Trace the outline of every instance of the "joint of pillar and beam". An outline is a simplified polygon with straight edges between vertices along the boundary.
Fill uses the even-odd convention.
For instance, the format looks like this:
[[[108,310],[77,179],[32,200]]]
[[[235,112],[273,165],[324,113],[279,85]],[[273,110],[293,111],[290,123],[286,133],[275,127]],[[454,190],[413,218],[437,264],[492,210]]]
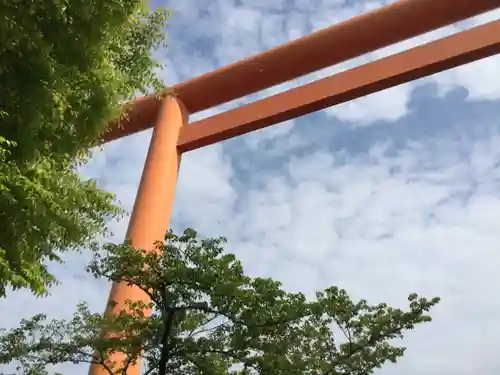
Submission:
[[[274,124],[298,117],[386,89],[500,53],[500,19],[459,33],[351,69],[231,110],[194,122],[182,129],[178,145],[181,152],[186,152],[267,127]]]

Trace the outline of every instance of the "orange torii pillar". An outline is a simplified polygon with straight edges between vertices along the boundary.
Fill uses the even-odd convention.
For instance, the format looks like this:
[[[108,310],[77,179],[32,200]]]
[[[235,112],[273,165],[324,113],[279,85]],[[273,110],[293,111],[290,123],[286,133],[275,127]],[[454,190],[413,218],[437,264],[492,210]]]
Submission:
[[[177,149],[177,143],[181,128],[187,123],[188,114],[183,105],[174,97],[169,95],[162,99],[159,113],[154,128],[151,141],[132,213],[126,236],[135,248],[149,248],[157,241],[162,239],[167,231],[172,210],[181,157]],[[147,304],[151,301],[146,294],[136,286],[129,286],[124,283],[114,283],[109,295],[107,312],[116,313],[124,309],[127,300],[142,301]],[[102,365],[92,364],[89,373],[93,375],[110,375]],[[109,361],[120,364],[124,357],[123,353],[113,353]],[[126,374],[135,375],[140,374],[140,363],[130,367]],[[111,300],[117,303],[114,307],[110,304]]]

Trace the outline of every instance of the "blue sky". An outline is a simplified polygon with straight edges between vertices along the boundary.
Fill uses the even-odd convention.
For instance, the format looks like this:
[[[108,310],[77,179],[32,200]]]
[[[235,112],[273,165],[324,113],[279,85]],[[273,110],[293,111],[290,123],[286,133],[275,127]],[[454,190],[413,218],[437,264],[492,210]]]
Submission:
[[[403,305],[409,292],[443,297],[432,324],[418,328],[403,341],[409,348],[401,363],[380,369],[377,374],[493,375],[499,373],[500,300],[496,298],[500,275],[500,139],[500,59],[495,57],[399,87],[184,155],[182,163],[173,221],[173,228],[194,227],[205,235],[225,235],[229,241],[227,250],[238,255],[251,275],[271,276],[282,281],[287,289],[310,294],[333,283],[347,289],[354,297]],[[383,1],[343,0],[171,0],[166,3],[174,12],[169,31],[170,48],[160,54],[167,67],[162,73],[167,85],[182,81],[387,3]],[[106,283],[94,281],[83,271],[88,255],[69,255],[65,267],[52,267],[63,283],[48,299],[38,300],[23,291],[11,294],[0,310],[1,325],[14,325],[22,318],[43,311],[55,317],[70,317],[77,302],[85,300],[96,310],[103,310],[108,288]],[[150,130],[110,144],[96,154],[83,173],[99,180],[101,186],[115,193],[124,206],[131,209],[151,134]],[[194,120],[303,83],[499,17],[500,12],[492,12],[299,79],[255,95],[193,116]],[[112,224],[117,242],[122,239],[128,220]],[[87,368],[67,366],[67,373],[86,374]]]

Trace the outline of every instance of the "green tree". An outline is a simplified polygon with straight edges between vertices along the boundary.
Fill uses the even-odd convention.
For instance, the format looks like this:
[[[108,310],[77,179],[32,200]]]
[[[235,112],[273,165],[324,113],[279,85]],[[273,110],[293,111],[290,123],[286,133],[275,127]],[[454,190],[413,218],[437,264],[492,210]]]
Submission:
[[[26,287],[38,295],[43,295],[55,280],[47,268],[47,261],[61,261],[61,252],[91,246],[94,239],[106,234],[106,221],[122,214],[112,195],[99,189],[94,181],[83,179],[76,170],[89,159],[91,150],[98,144],[108,122],[119,117],[122,103],[137,94],[160,88],[162,84],[157,74],[158,62],[153,59],[151,52],[165,45],[165,27],[169,13],[164,9],[150,11],[143,0],[0,0],[0,189],[0,297],[4,295],[8,286],[15,289]]]
[[[22,322],[19,328],[4,332],[0,338],[0,363],[18,362],[21,373],[33,375],[49,374],[46,364],[69,363],[99,363],[107,367],[110,374],[123,374],[131,364],[142,358],[147,366],[146,374],[163,375],[169,374],[300,375],[367,375],[388,361],[394,362],[404,354],[405,348],[394,346],[393,341],[418,324],[432,320],[426,313],[438,302],[438,298],[428,300],[413,294],[409,296],[409,309],[405,311],[382,304],[370,305],[364,300],[353,302],[344,290],[333,286],[318,294],[315,300],[307,300],[303,294],[285,292],[279,282],[266,278],[252,278],[244,275],[241,264],[232,255],[223,253],[224,238],[198,240],[193,230],[186,230],[180,237],[169,232],[164,243],[159,243],[157,252],[138,251],[127,245],[107,245],[104,251],[98,252],[88,269],[95,277],[136,285],[149,295],[152,304],[129,303],[132,312],[122,312],[118,317],[92,313],[82,304],[69,321],[49,321],[43,314]],[[125,359],[119,363],[110,363],[109,353],[114,351],[125,353]],[[104,330],[120,333],[104,338],[100,333]],[[147,306],[154,310],[149,318],[142,313]]]

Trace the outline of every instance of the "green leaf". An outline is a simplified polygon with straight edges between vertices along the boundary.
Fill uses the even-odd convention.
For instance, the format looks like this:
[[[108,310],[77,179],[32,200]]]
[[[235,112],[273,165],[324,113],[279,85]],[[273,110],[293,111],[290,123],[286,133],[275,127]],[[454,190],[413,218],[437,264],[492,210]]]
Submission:
[[[161,64],[151,56],[154,50],[165,46],[166,37],[165,30],[169,13],[164,9],[150,10],[143,0],[46,0],[40,1],[0,0],[0,42],[2,49],[0,56],[0,163],[0,279],[0,298],[8,288],[28,288],[37,295],[45,295],[55,280],[46,267],[49,261],[60,261],[62,252],[92,247],[95,239],[107,235],[106,222],[124,213],[115,203],[113,195],[99,189],[94,181],[83,179],[78,173],[78,167],[86,163],[93,148],[98,144],[108,122],[117,118],[121,111],[121,104],[135,95],[159,89],[164,85],[156,72]]]

